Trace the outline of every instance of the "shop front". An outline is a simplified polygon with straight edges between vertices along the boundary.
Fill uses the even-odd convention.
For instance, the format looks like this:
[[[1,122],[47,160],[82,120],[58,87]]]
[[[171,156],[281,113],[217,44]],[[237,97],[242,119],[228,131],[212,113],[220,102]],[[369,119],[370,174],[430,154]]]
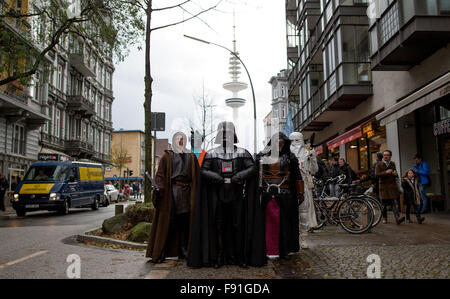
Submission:
[[[373,119],[357,126],[343,134],[327,142],[328,155],[329,159],[336,157],[345,157],[346,161],[362,181],[368,181],[370,177],[372,166],[376,159],[376,154],[383,151],[387,148],[386,143],[386,128]],[[345,153],[341,154],[340,150],[345,150]]]
[[[407,96],[396,104],[377,115],[377,119],[383,124],[390,125],[389,129],[397,130],[397,134],[388,135],[388,139],[396,139],[390,144],[398,144],[397,148],[391,149],[396,152],[399,158],[401,173],[403,174],[415,165],[413,158],[416,153],[422,156],[424,161],[430,166],[429,177],[431,182],[426,188],[427,196],[430,200],[431,209],[435,211],[450,210],[450,204],[450,83],[450,73],[448,73]]]

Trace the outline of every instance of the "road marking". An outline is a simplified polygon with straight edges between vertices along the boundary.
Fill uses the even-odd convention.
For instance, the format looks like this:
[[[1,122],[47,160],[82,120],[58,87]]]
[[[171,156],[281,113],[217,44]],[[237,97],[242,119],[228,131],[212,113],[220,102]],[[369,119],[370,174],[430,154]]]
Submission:
[[[146,275],[145,279],[163,279],[167,277],[170,272],[169,270],[152,270]]]
[[[40,251],[35,253],[21,258],[13,261],[11,261],[7,263],[0,265],[0,269],[2,269],[24,261],[40,255],[47,253],[47,251]]]

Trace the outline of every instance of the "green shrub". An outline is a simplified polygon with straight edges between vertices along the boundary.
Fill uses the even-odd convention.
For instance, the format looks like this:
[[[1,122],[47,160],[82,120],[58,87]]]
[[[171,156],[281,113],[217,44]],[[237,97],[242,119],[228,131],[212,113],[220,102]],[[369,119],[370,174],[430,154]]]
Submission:
[[[147,222],[151,223],[153,219],[154,209],[148,205],[144,203],[138,203],[127,206],[125,213],[128,219],[129,223],[130,223],[134,226],[141,222]]]

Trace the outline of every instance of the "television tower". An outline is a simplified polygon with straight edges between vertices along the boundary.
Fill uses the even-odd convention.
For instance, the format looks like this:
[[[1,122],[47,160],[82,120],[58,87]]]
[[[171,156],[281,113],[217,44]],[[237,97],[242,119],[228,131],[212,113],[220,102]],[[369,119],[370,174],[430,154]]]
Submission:
[[[232,81],[227,83],[223,84],[223,88],[227,90],[232,92],[232,97],[225,100],[225,104],[233,109],[233,122],[236,124],[238,120],[239,112],[239,108],[245,105],[246,101],[245,99],[238,97],[238,92],[239,92],[248,88],[247,84],[243,82],[239,82],[238,80],[241,73],[241,64],[239,60],[232,53],[229,61],[229,73],[231,76]],[[236,55],[240,55],[237,51],[236,44],[236,35],[235,16],[233,12],[233,51]]]

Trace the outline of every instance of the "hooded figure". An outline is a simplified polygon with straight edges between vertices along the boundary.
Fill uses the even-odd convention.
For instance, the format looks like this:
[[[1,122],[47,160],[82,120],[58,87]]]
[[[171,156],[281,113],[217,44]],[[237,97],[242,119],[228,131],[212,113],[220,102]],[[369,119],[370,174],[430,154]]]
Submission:
[[[190,254],[188,258],[188,266],[193,267],[212,266],[217,268],[223,265],[238,264],[242,266],[250,265],[259,266],[263,265],[265,260],[263,249],[260,245],[263,239],[261,211],[255,195],[256,187],[254,160],[248,151],[235,145],[238,141],[233,123],[229,122],[221,122],[218,127],[218,132],[215,141],[219,146],[207,152],[203,160],[201,171],[202,184],[200,199],[196,204],[190,247]]]
[[[299,162],[299,168],[305,184],[304,189],[304,200],[299,208],[301,233],[301,244],[302,248],[307,248],[306,239],[306,231],[310,228],[317,226],[317,222],[312,191],[314,187],[313,180],[313,175],[319,170],[318,166],[316,152],[312,149],[308,149],[305,145],[302,133],[294,132],[289,137],[291,143],[290,150],[297,158]]]
[[[151,258],[152,262],[160,263],[164,261],[166,257],[176,257],[185,258],[188,254],[188,247],[193,217],[193,213],[199,188],[199,165],[196,156],[186,149],[187,136],[183,133],[179,132],[174,135],[172,142],[172,146],[173,150],[166,150],[161,158],[155,178],[155,184],[152,199],[155,210],[147,248],[146,257]]]
[[[265,243],[266,255],[271,256],[277,255],[283,259],[289,259],[289,253],[294,253],[299,251],[299,228],[298,199],[296,185],[297,180],[301,180],[301,176],[298,165],[298,160],[290,151],[290,140],[282,133],[276,133],[271,139],[263,151],[258,154],[256,159],[258,171],[259,189],[259,196],[263,210],[265,222]]]

